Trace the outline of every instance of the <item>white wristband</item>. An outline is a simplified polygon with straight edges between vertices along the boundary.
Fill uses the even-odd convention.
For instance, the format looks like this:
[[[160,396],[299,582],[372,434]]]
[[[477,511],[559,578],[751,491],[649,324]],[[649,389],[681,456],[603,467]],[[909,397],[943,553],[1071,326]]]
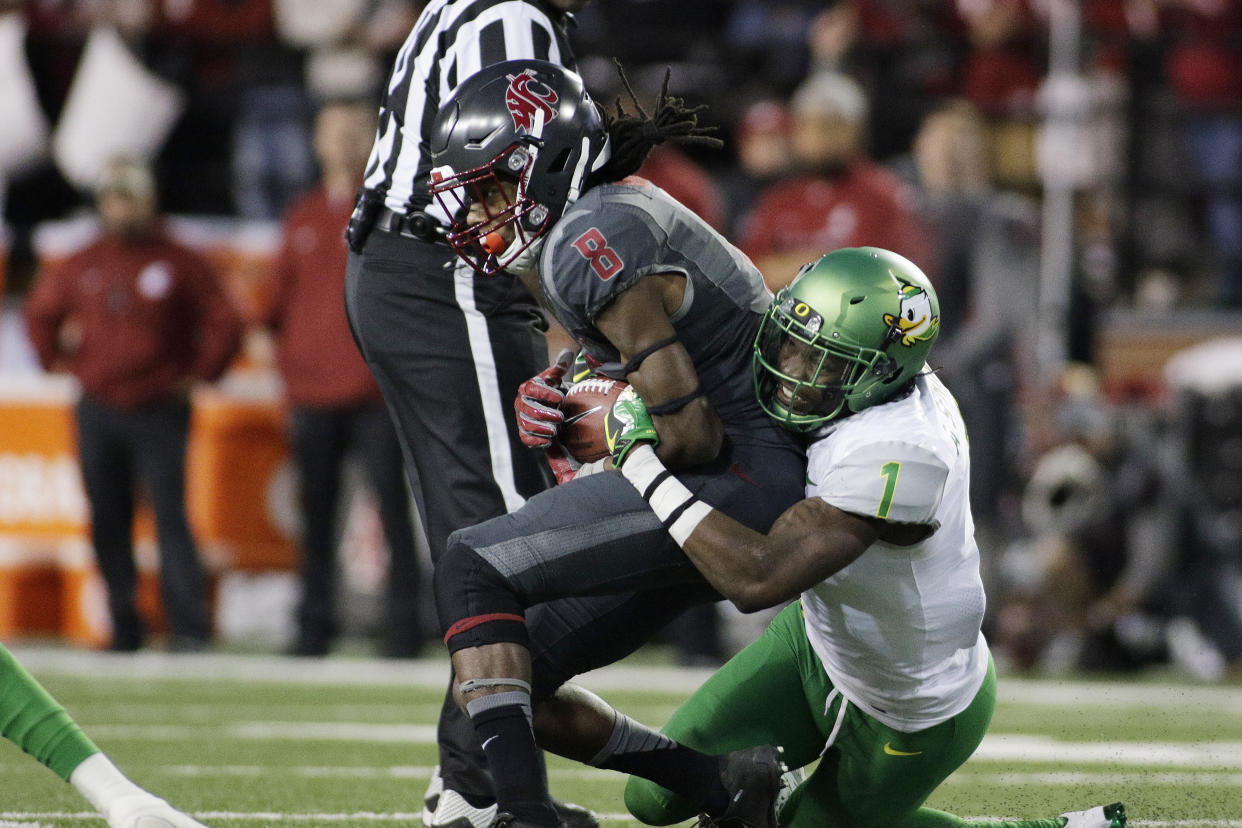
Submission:
[[[605,465],[608,458],[606,456],[597,460],[582,464],[575,472],[574,479],[592,475],[605,470]]]
[[[646,500],[679,546],[683,546],[696,527],[713,510],[709,505],[700,501],[675,477],[667,470],[650,445],[643,445],[633,449],[621,468],[622,474]]]
[[[694,499],[668,529],[670,534],[680,547],[684,547],[691,535],[697,527],[713,510],[711,506],[702,501]]]
[[[126,777],[111,761],[107,756],[101,752],[93,754],[83,761],[72,771],[69,781],[97,810],[107,816],[117,801],[137,795],[149,794]]]

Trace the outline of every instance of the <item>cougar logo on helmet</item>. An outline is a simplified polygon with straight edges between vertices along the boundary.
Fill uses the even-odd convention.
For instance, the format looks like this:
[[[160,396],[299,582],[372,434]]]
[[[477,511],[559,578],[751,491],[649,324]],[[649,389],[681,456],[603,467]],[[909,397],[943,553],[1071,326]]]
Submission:
[[[480,275],[528,270],[535,266],[545,234],[580,195],[588,176],[607,161],[611,152],[603,120],[577,74],[547,61],[521,60],[490,65],[463,80],[437,112],[430,141],[433,169],[445,171],[438,180],[433,174],[430,187],[432,195],[454,222],[445,239]],[[472,206],[485,203],[488,190],[505,191],[505,182],[517,188],[507,193],[509,203],[497,211],[476,210],[471,218]],[[507,227],[513,231],[513,239],[500,251],[488,236]]]
[[[557,116],[556,105],[559,99],[555,91],[535,77],[534,70],[528,69],[517,75],[506,75],[510,82],[506,92],[505,101],[516,129],[533,132],[537,113],[543,112],[542,122],[546,124]]]

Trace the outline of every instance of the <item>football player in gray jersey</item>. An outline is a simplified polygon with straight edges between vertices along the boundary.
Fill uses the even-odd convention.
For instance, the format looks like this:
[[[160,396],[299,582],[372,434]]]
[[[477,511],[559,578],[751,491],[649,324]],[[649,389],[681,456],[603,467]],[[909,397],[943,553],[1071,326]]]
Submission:
[[[632,177],[655,142],[704,139],[695,114],[662,92],[654,114],[602,116],[574,73],[541,61],[514,61],[487,68],[466,80],[440,110],[432,132],[432,192],[455,221],[447,240],[483,276],[520,279],[570,333],[600,373],[630,382],[652,417],[637,424],[614,418],[610,441],[619,456],[639,437],[658,441],[657,454],[703,500],[760,532],[801,496],[805,457],[797,441],[773,423],[756,402],[749,380],[750,348],[771,295],[749,260],[684,206],[647,182]],[[516,404],[525,444],[548,447],[561,485],[535,496],[515,512],[454,533],[435,573],[437,607],[458,679],[458,700],[473,720],[495,780],[498,805],[521,825],[555,826],[531,722],[543,747],[593,765],[643,776],[675,790],[723,825],[770,826],[779,765],[774,748],[754,748],[719,757],[698,753],[662,737],[564,681],[575,674],[617,660],[636,648],[688,606],[718,598],[634,488],[602,461],[577,468],[555,450],[564,365],[554,366],[522,386]]]

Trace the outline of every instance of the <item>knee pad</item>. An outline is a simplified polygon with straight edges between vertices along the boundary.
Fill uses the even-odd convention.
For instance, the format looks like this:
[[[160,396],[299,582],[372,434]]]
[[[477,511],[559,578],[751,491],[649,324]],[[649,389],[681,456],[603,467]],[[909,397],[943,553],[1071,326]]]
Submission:
[[[438,615],[445,642],[451,653],[466,648],[505,642],[516,643],[529,648],[529,643],[523,606],[503,575],[462,540],[458,532],[450,537],[448,548],[434,568],[434,587]]]

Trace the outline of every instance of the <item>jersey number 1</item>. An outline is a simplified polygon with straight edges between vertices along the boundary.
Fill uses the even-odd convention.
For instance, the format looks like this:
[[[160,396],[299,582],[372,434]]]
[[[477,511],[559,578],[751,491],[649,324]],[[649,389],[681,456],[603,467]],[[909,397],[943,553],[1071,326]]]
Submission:
[[[884,464],[881,469],[881,476],[885,478],[884,490],[876,516],[881,519],[886,519],[890,511],[901,466],[901,463],[895,461]]]

